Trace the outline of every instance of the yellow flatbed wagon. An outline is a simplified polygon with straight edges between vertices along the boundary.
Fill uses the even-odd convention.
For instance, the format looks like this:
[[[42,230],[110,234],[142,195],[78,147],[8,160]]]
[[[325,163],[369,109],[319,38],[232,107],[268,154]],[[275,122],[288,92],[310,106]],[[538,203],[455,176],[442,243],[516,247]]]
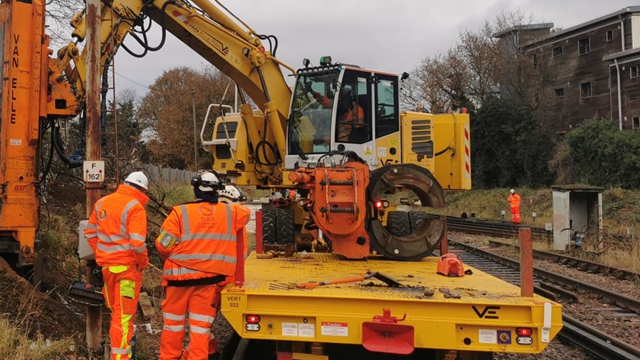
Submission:
[[[245,262],[245,286],[231,286],[223,291],[221,308],[224,316],[242,338],[249,339],[316,344],[312,348],[317,349],[319,344],[347,344],[358,345],[377,353],[408,354],[417,349],[440,349],[443,354],[459,352],[487,354],[487,352],[540,353],[558,333],[562,326],[561,305],[539,296],[520,297],[520,288],[473,268],[473,274],[462,277],[445,277],[436,273],[438,258],[432,257],[419,261],[405,262],[371,258],[363,261],[346,261],[330,254],[310,254],[261,259],[253,252]],[[324,282],[366,275],[368,271],[380,273],[401,283],[401,287],[392,287],[374,278],[350,283],[313,286],[313,282]],[[299,353],[294,353],[294,359],[323,359],[329,357]]]

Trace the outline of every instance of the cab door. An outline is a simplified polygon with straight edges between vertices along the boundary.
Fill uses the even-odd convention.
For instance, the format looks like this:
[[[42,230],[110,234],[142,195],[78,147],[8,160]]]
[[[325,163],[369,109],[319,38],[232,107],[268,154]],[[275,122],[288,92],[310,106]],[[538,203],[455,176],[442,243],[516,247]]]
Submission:
[[[343,151],[350,150],[354,151],[371,165],[376,164],[373,136],[373,115],[374,111],[373,106],[371,86],[371,73],[347,69],[342,75],[340,91],[336,95],[337,101],[337,105],[335,109],[334,126],[332,130],[334,137],[334,149]],[[348,97],[345,93],[349,93]]]
[[[398,85],[398,76],[387,74],[376,74],[373,82],[374,94],[374,139],[374,152],[377,167],[400,163],[401,149]]]

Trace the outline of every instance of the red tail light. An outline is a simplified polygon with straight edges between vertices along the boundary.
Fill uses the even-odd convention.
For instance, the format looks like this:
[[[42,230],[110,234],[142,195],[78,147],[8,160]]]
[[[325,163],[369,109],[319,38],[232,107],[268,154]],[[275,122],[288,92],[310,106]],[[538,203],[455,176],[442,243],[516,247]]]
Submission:
[[[378,200],[374,202],[374,205],[376,209],[388,208],[389,206],[389,202],[386,200]]]
[[[530,337],[532,334],[532,329],[530,328],[517,328],[516,331],[517,336]]]
[[[256,324],[260,322],[260,316],[258,315],[247,315],[246,318],[246,322],[250,324]]]

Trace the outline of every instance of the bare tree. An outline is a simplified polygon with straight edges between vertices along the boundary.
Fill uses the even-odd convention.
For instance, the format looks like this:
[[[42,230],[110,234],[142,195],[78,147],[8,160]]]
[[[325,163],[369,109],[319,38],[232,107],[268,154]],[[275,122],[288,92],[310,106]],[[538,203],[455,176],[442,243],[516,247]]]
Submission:
[[[84,2],[79,0],[48,0],[45,6],[45,15],[47,27],[47,33],[51,39],[51,46],[54,48],[62,47],[72,41],[71,34],[74,29],[69,23],[75,14],[83,10],[85,6]]]
[[[549,33],[549,27],[532,25],[532,17],[518,12],[503,12],[492,22],[487,21],[483,27],[476,31],[464,30],[460,35],[458,43],[445,54],[439,54],[422,60],[421,65],[413,70],[414,81],[408,88],[402,99],[404,103],[415,107],[419,104],[423,104],[432,112],[451,111],[463,106],[473,111],[489,97],[494,96],[511,97],[528,103],[535,108],[546,95],[543,90],[545,85],[553,79],[554,74],[547,58],[538,54],[522,52],[521,44],[537,39]]]

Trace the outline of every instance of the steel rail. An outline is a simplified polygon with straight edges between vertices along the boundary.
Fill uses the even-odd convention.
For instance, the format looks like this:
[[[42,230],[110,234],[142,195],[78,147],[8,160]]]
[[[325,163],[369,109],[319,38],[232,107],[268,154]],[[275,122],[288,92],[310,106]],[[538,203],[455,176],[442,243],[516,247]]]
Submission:
[[[619,280],[640,281],[640,273],[635,272],[588,260],[557,253],[533,249],[534,258],[546,260],[558,263],[562,265],[569,266],[584,271],[588,271],[593,273],[597,273],[614,277]],[[518,248],[519,248],[519,245],[507,243],[499,241],[491,240],[488,242]]]

